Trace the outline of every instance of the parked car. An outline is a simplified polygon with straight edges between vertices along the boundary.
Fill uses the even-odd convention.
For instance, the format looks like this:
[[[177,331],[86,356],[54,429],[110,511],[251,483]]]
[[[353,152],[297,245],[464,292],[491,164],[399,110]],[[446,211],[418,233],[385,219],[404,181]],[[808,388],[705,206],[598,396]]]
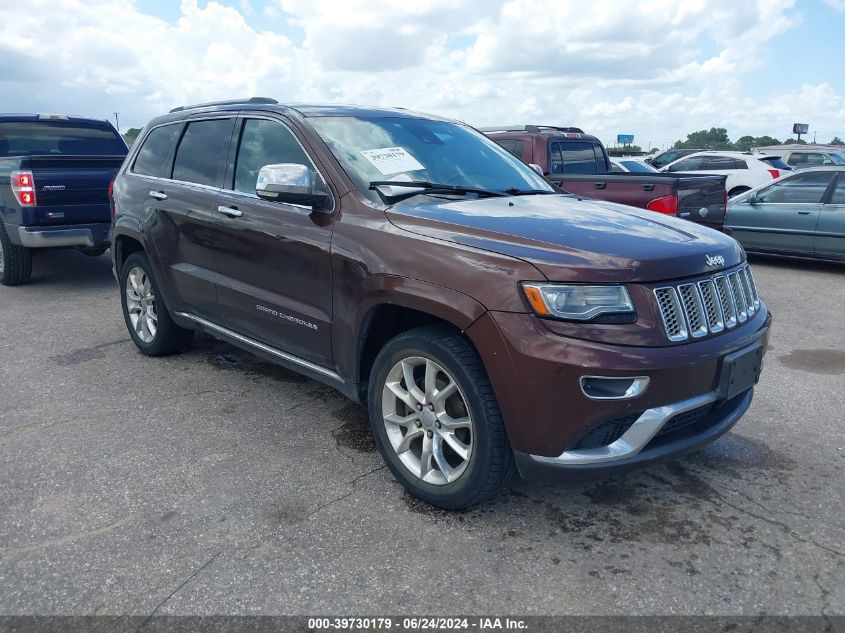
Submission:
[[[795,170],[824,166],[845,166],[845,149],[837,147],[813,145],[795,145],[787,145],[761,148],[765,153],[779,156],[791,167]]]
[[[726,187],[729,198],[771,181],[792,169],[776,155],[754,154],[747,152],[729,152],[699,152],[676,161],[662,168],[660,172],[671,173],[710,174],[718,173],[727,176]]]
[[[666,174],[611,173],[611,159],[598,139],[578,128],[528,125],[524,126],[501,126],[482,130],[491,138],[525,163],[531,165],[553,183],[564,191],[581,196],[609,201],[680,217],[697,222],[718,230],[722,228],[726,209],[725,188],[725,177],[713,174],[708,176],[674,176]]]
[[[845,166],[810,169],[788,174],[774,182],[730,200],[727,224],[732,230],[734,237],[750,252],[768,253],[844,261],[845,257]]]
[[[109,121],[59,115],[0,115],[0,284],[16,285],[28,282],[31,275],[31,254],[33,249],[76,247],[87,255],[98,256],[108,248],[111,213],[109,207],[108,188],[127,152],[127,146]]]
[[[372,435],[391,472],[412,495],[444,508],[462,508],[493,496],[515,466],[526,477],[567,477],[612,472],[693,451],[729,430],[749,407],[771,323],[739,244],[726,235],[674,218],[560,194],[540,176],[483,135],[460,123],[401,110],[315,105],[282,106],[269,98],[179,108],[148,123],[116,178],[113,258],[128,333],[142,354],[157,356],[183,350],[196,328],[328,384],[369,408]],[[313,428],[316,442],[326,429]]]
[[[610,156],[611,173],[658,173],[660,172],[642,159],[631,157],[616,157]]]
[[[669,149],[654,155],[653,157],[646,157],[645,159],[650,165],[659,170],[663,167],[684,157],[703,151],[709,151],[705,148],[693,149],[683,148],[685,149]]]

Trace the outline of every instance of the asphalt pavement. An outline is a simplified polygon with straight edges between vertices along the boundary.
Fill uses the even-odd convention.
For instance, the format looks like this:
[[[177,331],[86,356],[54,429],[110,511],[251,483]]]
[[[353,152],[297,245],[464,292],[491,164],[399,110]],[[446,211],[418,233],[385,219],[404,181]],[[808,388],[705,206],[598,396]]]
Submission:
[[[753,258],[757,287],[776,318],[763,374],[750,411],[729,434],[695,455],[610,480],[541,487],[516,480],[497,501],[461,514],[438,511],[404,494],[375,452],[364,410],[329,388],[202,335],[184,355],[153,360],[138,354],[125,329],[108,255],[94,259],[70,251],[37,254],[32,285],[0,289],[0,614],[490,614],[845,614],[845,318],[845,265]]]

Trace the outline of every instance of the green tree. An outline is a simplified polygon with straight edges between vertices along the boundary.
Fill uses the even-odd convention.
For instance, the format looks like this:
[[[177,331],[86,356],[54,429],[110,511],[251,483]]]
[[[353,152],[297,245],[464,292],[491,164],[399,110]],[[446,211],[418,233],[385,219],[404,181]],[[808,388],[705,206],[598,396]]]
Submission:
[[[841,146],[845,146],[845,141],[844,141],[837,136],[835,136],[830,142],[829,144],[832,145]]]
[[[782,143],[776,138],[766,135],[755,138],[755,146],[763,146],[778,145]]]
[[[739,138],[734,144],[735,148],[739,150],[745,150],[749,149],[757,144],[755,137],[748,135]]]
[[[674,144],[674,148],[688,148],[719,149],[724,150],[734,148],[728,136],[726,128],[712,128],[709,130],[702,130],[690,133],[685,141],[678,141]]]
[[[131,147],[141,131],[141,128],[131,128],[123,134],[124,141]]]

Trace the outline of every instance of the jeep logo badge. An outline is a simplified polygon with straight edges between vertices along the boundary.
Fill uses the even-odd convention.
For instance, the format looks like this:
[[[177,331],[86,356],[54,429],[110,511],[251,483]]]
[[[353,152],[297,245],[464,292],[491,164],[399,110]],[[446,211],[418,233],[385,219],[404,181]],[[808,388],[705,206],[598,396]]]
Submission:
[[[714,266],[725,266],[725,260],[723,256],[719,255],[714,256],[706,255],[706,265],[711,267]]]

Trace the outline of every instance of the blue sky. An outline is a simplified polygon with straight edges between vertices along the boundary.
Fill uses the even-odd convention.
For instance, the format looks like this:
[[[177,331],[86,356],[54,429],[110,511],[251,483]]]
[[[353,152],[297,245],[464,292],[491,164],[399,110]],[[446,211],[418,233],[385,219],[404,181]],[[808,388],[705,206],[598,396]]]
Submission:
[[[595,0],[588,4],[570,0],[272,0],[32,0],[26,12],[0,6],[0,82],[6,110],[55,111],[105,116],[118,110],[125,126],[137,126],[173,105],[259,93],[286,101],[327,101],[399,106],[451,116],[479,125],[532,122],[579,125],[608,140],[623,132],[635,134],[638,142],[667,145],[691,131],[711,126],[726,127],[733,139],[743,134],[788,136],[793,122],[808,122],[821,141],[845,134],[845,75],[840,68],[845,52],[845,0]]]

